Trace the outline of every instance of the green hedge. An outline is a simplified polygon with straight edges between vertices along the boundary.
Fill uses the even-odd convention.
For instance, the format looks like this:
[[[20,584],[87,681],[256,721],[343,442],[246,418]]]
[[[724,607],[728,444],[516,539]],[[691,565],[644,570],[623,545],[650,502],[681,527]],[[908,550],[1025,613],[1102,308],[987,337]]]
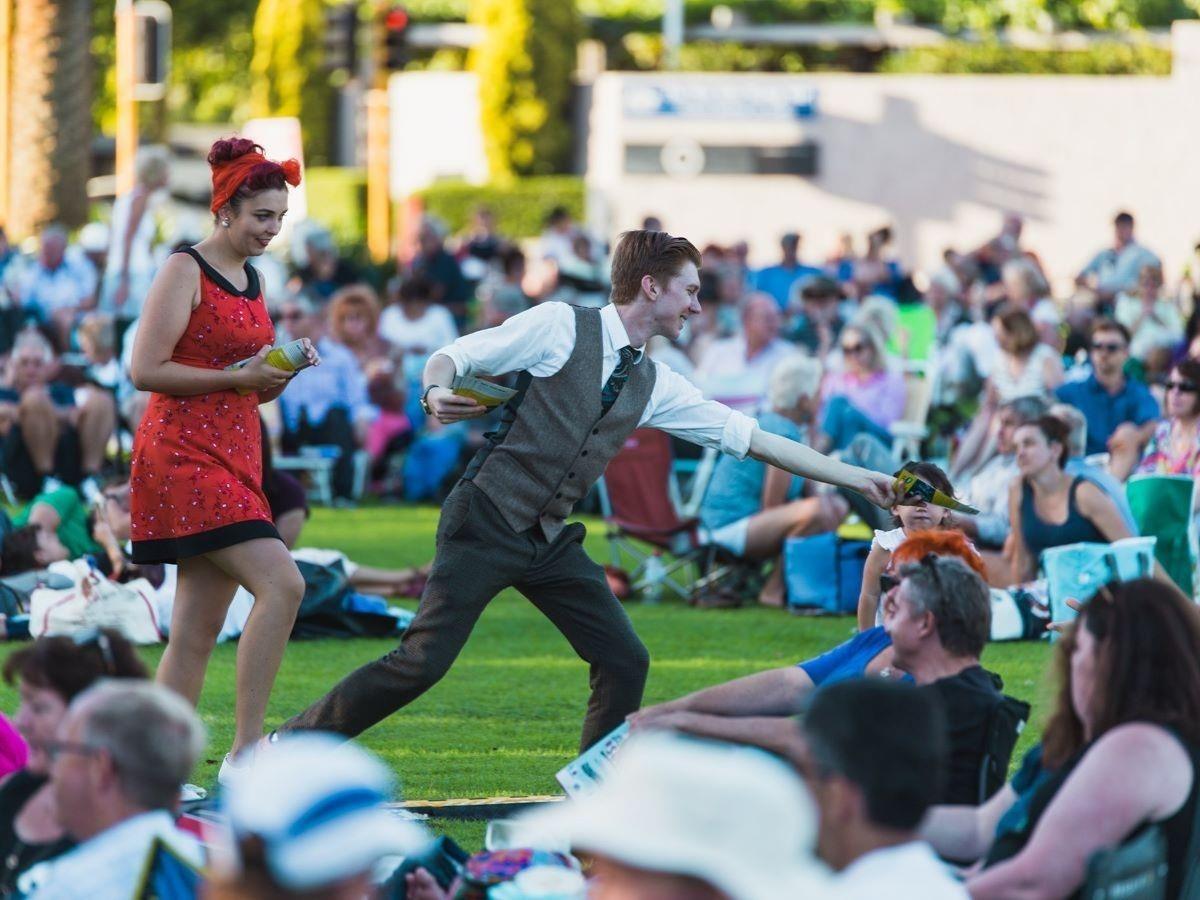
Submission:
[[[364,244],[366,237],[366,172],[361,169],[330,167],[308,167],[304,173],[307,192],[308,217],[328,228],[338,246],[347,248]]]
[[[1073,51],[1043,51],[1019,49],[995,44],[952,43],[937,47],[915,49],[890,53],[883,61],[879,71],[892,74],[1035,74],[1092,75],[1169,75],[1171,70],[1171,51],[1146,44],[1125,44],[1113,42],[1096,44],[1086,50]]]
[[[486,205],[494,212],[498,231],[507,237],[518,238],[534,237],[542,232],[546,215],[556,206],[563,206],[577,219],[582,219],[584,212],[584,191],[582,179],[572,176],[541,176],[519,179],[511,184],[478,186],[455,181],[440,182],[418,193],[426,211],[444,221],[453,232],[459,232],[469,225],[472,212],[478,205]]]

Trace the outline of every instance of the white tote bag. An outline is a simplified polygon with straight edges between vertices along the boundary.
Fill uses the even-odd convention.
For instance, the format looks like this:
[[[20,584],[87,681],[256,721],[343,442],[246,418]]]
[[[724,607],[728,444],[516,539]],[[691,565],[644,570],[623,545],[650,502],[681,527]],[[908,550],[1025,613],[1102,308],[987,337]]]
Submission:
[[[94,569],[84,560],[53,564],[51,571],[70,577],[73,582],[72,587],[61,589],[40,588],[33,591],[30,601],[30,633],[34,638],[46,635],[68,634],[87,628],[108,628],[118,631],[137,645],[159,643],[163,640],[154,603],[154,589],[146,579],[138,579],[125,584],[113,582]]]

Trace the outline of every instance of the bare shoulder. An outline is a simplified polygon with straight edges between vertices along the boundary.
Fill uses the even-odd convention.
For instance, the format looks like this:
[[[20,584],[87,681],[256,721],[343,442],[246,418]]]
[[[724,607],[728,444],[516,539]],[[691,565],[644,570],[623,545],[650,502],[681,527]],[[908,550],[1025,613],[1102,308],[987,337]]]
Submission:
[[[186,253],[171,253],[160,268],[150,294],[159,293],[169,301],[176,302],[185,299],[189,300],[194,308],[199,299],[200,275],[201,270],[196,260]]]
[[[1190,765],[1188,754],[1180,740],[1164,727],[1148,722],[1129,722],[1110,729],[1097,740],[1084,758],[1092,757],[1093,764],[1112,762],[1129,773],[1145,766],[1142,770],[1148,773],[1158,773],[1155,778]]]
[[[1097,484],[1085,478],[1081,478],[1076,488],[1076,498],[1081,508],[1085,510],[1094,510],[1113,505],[1111,500]]]

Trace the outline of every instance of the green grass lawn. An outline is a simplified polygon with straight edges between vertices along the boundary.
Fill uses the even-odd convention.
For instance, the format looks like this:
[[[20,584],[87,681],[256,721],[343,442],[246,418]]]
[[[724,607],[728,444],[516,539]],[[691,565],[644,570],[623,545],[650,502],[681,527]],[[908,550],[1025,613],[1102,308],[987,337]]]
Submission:
[[[587,669],[552,625],[512,589],[501,594],[486,611],[458,662],[443,681],[413,704],[364,734],[361,742],[396,769],[409,799],[473,798],[558,793],[553,773],[575,755],[587,694]],[[630,605],[629,611],[653,658],[645,700],[658,702],[707,685],[813,656],[851,635],[853,618],[807,618],[761,608],[697,611],[673,602],[655,606]],[[307,546],[339,548],[361,564],[402,567],[423,562],[432,555],[437,509],[373,507],[356,510],[316,510],[302,538]],[[293,643],[289,648],[269,707],[268,726],[276,724],[321,696],[341,676],[392,648],[390,639]],[[1013,761],[1039,733],[1048,695],[1049,648],[1043,644],[995,644],[986,651],[984,665],[1002,675],[1008,693],[1034,703],[1035,713]],[[200,784],[213,784],[220,758],[230,745],[233,725],[235,645],[222,645],[214,653],[200,710],[211,735],[208,751],[195,777]],[[446,829],[466,846],[480,844],[482,826],[470,824]],[[595,524],[588,539],[589,550],[596,559],[607,559],[602,526]],[[16,692],[0,684],[0,709],[15,710]],[[162,648],[145,648],[146,662],[154,666]]]

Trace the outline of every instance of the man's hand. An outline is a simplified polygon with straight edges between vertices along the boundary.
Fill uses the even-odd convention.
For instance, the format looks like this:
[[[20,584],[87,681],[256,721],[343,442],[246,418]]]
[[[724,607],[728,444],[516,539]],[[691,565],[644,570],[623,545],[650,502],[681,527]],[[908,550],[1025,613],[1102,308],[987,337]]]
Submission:
[[[489,411],[487,407],[470,398],[455,394],[448,388],[438,386],[430,389],[425,398],[436,419],[444,424],[449,424],[454,422],[476,418],[484,415]]]
[[[627,716],[627,721],[632,731],[644,730],[653,728],[664,727],[660,725],[661,720],[668,719],[680,711],[671,701],[643,708]]]
[[[905,493],[905,487],[893,476],[860,468],[856,483],[852,483],[847,486],[865,497],[876,505],[884,509],[891,509],[903,500]]]
[[[663,707],[651,708],[632,715],[628,720],[632,732],[653,730],[664,731],[690,732],[694,730],[695,714],[685,711],[668,709]],[[649,713],[656,709],[660,710],[648,716],[642,714]]]

